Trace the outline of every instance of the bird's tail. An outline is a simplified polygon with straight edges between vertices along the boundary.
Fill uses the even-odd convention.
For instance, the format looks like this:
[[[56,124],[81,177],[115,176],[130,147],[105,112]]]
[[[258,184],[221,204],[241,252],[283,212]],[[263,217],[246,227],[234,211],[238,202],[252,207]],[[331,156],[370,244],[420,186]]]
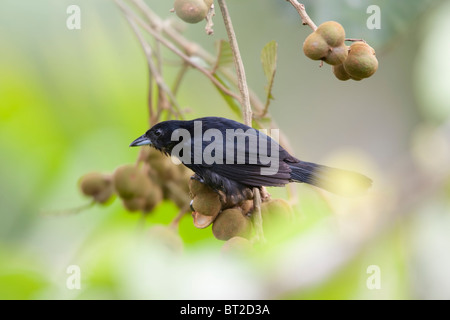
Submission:
[[[372,180],[361,174],[355,172],[339,169],[329,167],[312,163],[300,161],[296,163],[290,163],[289,165],[291,169],[291,181],[305,183],[313,185],[339,195],[350,196],[361,194],[369,188],[372,184]]]

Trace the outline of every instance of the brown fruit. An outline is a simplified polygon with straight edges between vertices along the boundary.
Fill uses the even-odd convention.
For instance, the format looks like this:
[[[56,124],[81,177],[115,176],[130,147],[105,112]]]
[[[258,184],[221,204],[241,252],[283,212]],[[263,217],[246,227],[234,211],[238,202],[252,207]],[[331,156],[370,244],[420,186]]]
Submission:
[[[326,57],[329,51],[329,47],[325,40],[324,40],[322,36],[315,32],[313,32],[306,38],[303,44],[303,51],[305,55],[309,58],[313,60],[318,60],[322,59]]]
[[[214,193],[214,190],[207,185],[203,183],[202,183],[196,179],[190,179],[189,184],[190,193],[192,198],[200,194],[205,194]]]
[[[354,41],[351,46],[351,50],[352,49],[356,51],[359,50],[364,51],[375,54],[375,51],[370,45],[363,41]]]
[[[192,205],[195,211],[203,215],[210,216],[214,216],[221,211],[221,204],[218,193],[212,192],[210,193],[204,193],[196,195],[193,200]]]
[[[177,168],[178,170],[177,177],[176,181],[183,190],[188,194],[190,190],[189,189],[189,185],[190,179],[193,173],[192,171],[183,165],[178,165]]]
[[[213,223],[216,218],[217,214],[216,216],[206,216],[201,214],[197,212],[192,212],[193,222],[195,227],[199,229],[202,229],[207,227]]]
[[[247,239],[242,237],[233,237],[225,242],[221,249],[221,252],[225,254],[239,255],[243,255],[247,254],[252,251],[253,247],[251,242]]]
[[[337,79],[342,80],[340,81],[345,81],[351,79],[351,78],[345,70],[343,66],[343,64],[338,64],[340,65],[336,65],[332,67],[333,72]]]
[[[123,206],[129,211],[131,212],[142,211],[144,207],[146,202],[145,198],[141,197],[136,197],[132,198],[122,199]]]
[[[344,43],[345,39],[345,31],[343,27],[338,22],[332,21],[327,21],[318,26],[317,30],[314,32],[321,36],[324,41],[331,47],[336,47],[340,46]]]
[[[239,208],[232,208],[223,211],[218,215],[213,224],[212,230],[215,237],[220,240],[227,240],[235,236],[248,237],[250,233],[251,229],[251,223],[250,218],[244,216]]]
[[[107,188],[110,183],[111,182],[106,180],[104,175],[100,173],[96,172],[94,172],[83,175],[80,180],[80,187],[83,194],[90,196],[97,194]]]
[[[162,182],[173,180],[178,177],[179,173],[177,166],[171,161],[170,157],[166,156],[159,151],[155,151],[149,154],[148,161],[152,170]]]
[[[188,192],[186,192],[178,190],[166,189],[167,197],[165,198],[172,200],[177,206],[177,207],[181,209],[184,208],[190,203],[191,199],[188,194]]]
[[[143,213],[144,212],[150,212],[157,205],[162,201],[163,197],[163,193],[161,189],[158,185],[153,184],[153,186],[149,189],[147,194],[144,198],[144,204],[142,208]]]
[[[378,68],[378,61],[375,55],[375,51],[367,44],[363,42],[355,42],[350,46],[349,53],[347,58],[343,64],[345,71],[349,74],[351,78],[358,79],[362,79],[367,78],[371,76],[375,73]]]
[[[113,186],[112,181],[110,176],[106,175],[97,172],[93,172],[84,175],[80,180],[80,188],[83,194],[89,196],[93,197],[96,202],[103,203],[107,202],[113,194]]]
[[[204,0],[205,3],[208,8],[209,9],[213,3],[213,0]]]
[[[141,162],[148,162],[148,158],[152,156],[151,155],[157,150],[155,150],[149,147],[142,147],[144,148],[140,148],[138,160],[136,161]]]
[[[206,16],[209,9],[205,1],[201,0],[175,0],[174,4],[174,8],[175,12],[179,18],[188,23],[197,23],[203,20]]]
[[[113,176],[114,186],[119,196],[123,199],[128,199],[141,196],[145,196],[148,191],[151,187],[151,182],[147,174],[143,170],[136,166],[131,164],[121,166],[116,169]]]
[[[322,59],[327,63],[334,66],[335,65],[339,65],[343,63],[346,59],[348,56],[348,47],[344,44],[338,47],[331,48],[326,58]]]

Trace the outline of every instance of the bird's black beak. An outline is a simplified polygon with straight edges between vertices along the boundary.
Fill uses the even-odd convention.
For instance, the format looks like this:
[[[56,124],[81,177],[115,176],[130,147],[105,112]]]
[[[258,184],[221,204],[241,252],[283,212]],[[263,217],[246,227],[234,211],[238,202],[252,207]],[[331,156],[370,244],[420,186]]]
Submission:
[[[147,145],[152,145],[152,141],[144,134],[132,142],[129,146],[131,147]]]

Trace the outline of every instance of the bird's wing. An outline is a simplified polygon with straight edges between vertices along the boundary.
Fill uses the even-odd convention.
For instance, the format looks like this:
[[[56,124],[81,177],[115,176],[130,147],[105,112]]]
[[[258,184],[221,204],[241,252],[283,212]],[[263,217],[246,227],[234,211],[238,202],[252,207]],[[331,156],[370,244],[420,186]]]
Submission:
[[[208,170],[213,172],[219,176],[227,179],[232,180],[244,185],[251,186],[283,186],[289,182],[291,169],[283,162],[281,162],[277,171],[273,174],[263,174],[263,169],[268,169],[268,167],[256,164],[216,164],[208,168]]]
[[[284,161],[286,152],[277,142],[258,130],[250,128],[246,130],[235,130],[229,134],[225,134],[222,140],[223,144],[219,142],[215,144],[215,140],[212,142],[203,143],[203,151],[216,149],[212,153],[208,152],[204,152],[203,165],[213,172],[223,177],[245,185],[254,186],[282,186],[289,182],[291,169]],[[208,162],[206,158],[209,155],[213,155],[217,159],[222,161]]]

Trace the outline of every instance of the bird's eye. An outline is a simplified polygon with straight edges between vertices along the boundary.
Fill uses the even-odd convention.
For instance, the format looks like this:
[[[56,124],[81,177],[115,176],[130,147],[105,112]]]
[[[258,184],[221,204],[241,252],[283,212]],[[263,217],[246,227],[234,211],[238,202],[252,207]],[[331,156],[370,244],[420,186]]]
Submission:
[[[154,132],[155,136],[160,136],[162,133],[163,132],[159,129],[158,129]]]

